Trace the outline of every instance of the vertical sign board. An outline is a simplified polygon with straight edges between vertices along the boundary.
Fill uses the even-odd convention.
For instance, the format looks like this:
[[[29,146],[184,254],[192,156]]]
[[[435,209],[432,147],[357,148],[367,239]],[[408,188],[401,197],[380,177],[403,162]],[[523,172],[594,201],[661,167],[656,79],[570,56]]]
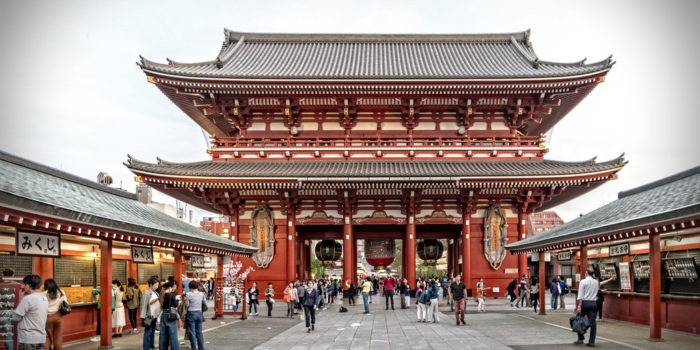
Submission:
[[[630,253],[630,246],[628,242],[623,244],[613,245],[609,246],[609,251],[608,249],[609,255],[610,257],[617,256],[629,255]]]
[[[205,257],[202,255],[194,254],[190,256],[190,261],[192,269],[197,268],[204,268],[205,266]]]
[[[132,262],[134,263],[155,264],[154,259],[152,246],[140,246],[132,245],[131,250]]]
[[[620,262],[619,264],[618,262],[619,270],[619,275],[620,279],[621,287],[623,290],[627,291],[632,289],[631,282],[631,277],[630,273],[629,264],[628,262]]]
[[[45,233],[30,232],[17,230],[16,235],[16,249],[17,255],[37,256],[48,257],[60,257],[61,253],[61,239],[60,235]]]

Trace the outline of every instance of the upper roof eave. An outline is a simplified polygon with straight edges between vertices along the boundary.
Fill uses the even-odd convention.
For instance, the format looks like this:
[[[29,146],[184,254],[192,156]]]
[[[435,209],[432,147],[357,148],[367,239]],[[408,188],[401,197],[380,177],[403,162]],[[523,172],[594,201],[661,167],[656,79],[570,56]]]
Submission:
[[[428,41],[435,42],[445,41],[458,42],[500,42],[509,41],[511,37],[520,42],[529,42],[530,29],[524,31],[508,33],[463,34],[401,34],[341,33],[273,33],[251,32],[240,32],[224,28],[225,43],[232,43],[237,42],[242,38],[247,41],[290,42],[305,42],[309,41],[322,42],[424,42]]]

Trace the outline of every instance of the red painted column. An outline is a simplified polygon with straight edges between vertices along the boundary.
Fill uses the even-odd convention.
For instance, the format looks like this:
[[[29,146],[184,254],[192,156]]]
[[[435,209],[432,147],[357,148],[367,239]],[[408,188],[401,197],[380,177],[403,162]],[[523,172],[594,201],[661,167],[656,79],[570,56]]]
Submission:
[[[454,275],[453,270],[452,260],[453,248],[453,244],[448,239],[447,255],[447,272],[448,276],[452,277]]]
[[[287,210],[287,278],[287,282],[295,280],[296,278],[297,259],[296,252],[296,240],[295,209],[293,206],[289,206]]]
[[[100,299],[101,307],[99,311],[100,323],[100,348],[111,348],[112,344],[112,285],[112,240],[100,240]]]
[[[649,286],[650,291],[649,298],[650,312],[649,316],[650,336],[650,340],[661,340],[661,273],[660,250],[660,234],[651,234],[649,237],[649,263],[650,267]]]
[[[463,213],[462,232],[462,250],[461,255],[462,257],[463,279],[468,288],[472,288],[472,281],[471,250],[471,228],[470,224],[471,218],[471,212],[465,209]]]
[[[303,283],[306,279],[306,249],[305,240],[301,239],[299,243],[300,259],[300,264],[299,271],[300,269],[299,278]]]
[[[527,214],[523,212],[518,214],[518,240],[522,240],[527,238],[527,228],[526,224],[527,218]],[[518,254],[518,278],[522,277],[523,275],[527,275],[527,254]]]
[[[355,248],[353,233],[352,222],[351,216],[347,213],[344,218],[343,235],[343,282],[348,281],[354,282],[354,275],[353,271],[356,271],[356,263],[353,267],[354,260],[355,262],[353,248]]]
[[[453,274],[456,275],[461,273],[461,269],[459,261],[460,254],[461,256],[460,240],[459,238],[455,238],[453,242],[453,248],[452,246],[453,252],[452,256],[453,258]]]
[[[546,315],[545,308],[545,299],[546,283],[545,278],[546,280],[545,273],[546,275],[545,268],[545,252],[539,252],[539,291],[540,289],[539,298],[539,315]]]
[[[214,302],[215,300],[214,313],[212,320],[223,316],[223,283],[224,279],[223,272],[223,256],[217,254],[217,264],[215,277],[215,281]],[[245,303],[243,306],[245,309]]]
[[[411,289],[416,289],[416,234],[415,217],[411,209],[409,212],[411,213],[408,218],[405,237],[406,243],[406,277]]]
[[[182,250],[180,249],[173,249],[174,261],[174,268],[173,275],[174,273],[174,278],[178,285],[177,292],[178,294],[182,294],[183,289],[182,282],[182,275],[184,271],[183,267],[183,263]]]
[[[43,281],[50,278],[54,278],[54,259],[45,257],[35,257],[34,259],[33,270],[34,274],[40,276],[42,280],[42,284],[43,286]]]
[[[586,272],[588,268],[588,259],[587,255],[588,251],[588,247],[585,245],[580,247],[580,253],[580,280],[582,280],[586,277]],[[577,290],[580,283],[580,281],[577,284]]]

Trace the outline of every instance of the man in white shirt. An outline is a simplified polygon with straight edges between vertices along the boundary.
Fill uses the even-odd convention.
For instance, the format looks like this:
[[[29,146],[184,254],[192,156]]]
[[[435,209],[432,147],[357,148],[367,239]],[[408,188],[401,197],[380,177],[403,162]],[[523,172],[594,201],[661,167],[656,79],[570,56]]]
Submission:
[[[44,349],[46,342],[46,332],[45,330],[48,311],[48,301],[45,295],[41,291],[41,277],[37,275],[27,275],[23,280],[25,294],[17,307],[14,311],[12,318],[12,322],[18,322],[18,331],[19,349],[39,350]]]
[[[577,300],[577,305],[575,312],[587,317],[590,323],[590,332],[589,341],[585,346],[594,347],[595,345],[596,329],[596,323],[595,321],[597,308],[596,299],[599,285],[597,280],[593,278],[594,272],[593,268],[589,268],[587,271],[587,276],[579,285]],[[578,345],[583,344],[584,336],[583,334],[578,334],[578,340],[574,344]]]

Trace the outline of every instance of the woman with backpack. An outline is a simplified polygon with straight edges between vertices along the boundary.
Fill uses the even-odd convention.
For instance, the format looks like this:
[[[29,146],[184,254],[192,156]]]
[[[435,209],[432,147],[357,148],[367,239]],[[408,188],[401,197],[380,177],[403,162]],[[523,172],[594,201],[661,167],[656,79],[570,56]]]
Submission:
[[[61,311],[61,305],[67,301],[66,297],[63,291],[59,289],[56,283],[53,279],[46,279],[44,282],[44,293],[48,301],[48,314],[45,327],[46,333],[46,349],[50,349],[52,345],[55,350],[61,350],[63,338],[62,323],[63,315]]]
[[[129,320],[132,327],[129,333],[138,333],[137,315],[138,309],[140,305],[142,293],[135,281],[134,278],[128,278],[127,289],[125,293],[126,303],[126,307],[128,311]]]
[[[438,296],[439,298],[438,289],[438,284],[435,280],[431,280],[428,289],[427,287],[427,292],[429,301],[428,310],[428,321],[433,323],[437,323],[441,320],[439,319],[438,302]]]
[[[560,309],[565,309],[565,295],[569,293],[569,289],[567,284],[566,283],[564,276],[560,276],[560,292],[561,290],[560,297]]]
[[[556,311],[558,303],[559,297],[561,293],[558,277],[555,276],[552,280],[551,285],[550,283],[551,303],[551,309]]]

